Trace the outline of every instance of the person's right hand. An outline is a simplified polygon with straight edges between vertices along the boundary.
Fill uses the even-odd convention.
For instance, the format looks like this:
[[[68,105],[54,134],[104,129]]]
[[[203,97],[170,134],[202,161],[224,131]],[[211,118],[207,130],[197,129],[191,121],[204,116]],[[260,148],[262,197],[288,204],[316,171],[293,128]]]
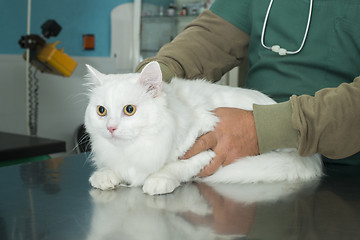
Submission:
[[[254,156],[259,154],[259,151],[254,119],[253,112],[235,108],[218,108],[213,111],[220,120],[213,131],[200,136],[194,144],[181,159],[187,159],[199,153],[210,149],[214,151],[216,155],[209,165],[204,168],[197,176],[205,177],[214,173],[221,165],[225,166],[230,164],[236,160],[248,156]]]

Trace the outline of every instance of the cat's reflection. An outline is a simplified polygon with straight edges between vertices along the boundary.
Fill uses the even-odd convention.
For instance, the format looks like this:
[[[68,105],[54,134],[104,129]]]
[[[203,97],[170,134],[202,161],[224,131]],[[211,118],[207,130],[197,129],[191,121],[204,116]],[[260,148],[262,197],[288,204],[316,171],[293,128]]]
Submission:
[[[279,201],[288,201],[295,197],[299,191],[310,191],[318,185],[313,182],[301,183],[231,184],[220,184],[188,183],[177,189],[174,193],[165,195],[155,196],[144,194],[141,188],[130,188],[124,187],[111,191],[103,191],[94,189],[90,191],[94,206],[91,229],[88,239],[122,239],[126,240],[147,239],[165,240],[172,239],[202,239],[206,240],[217,239],[239,239],[239,237],[246,236],[252,225],[257,203],[273,203]]]

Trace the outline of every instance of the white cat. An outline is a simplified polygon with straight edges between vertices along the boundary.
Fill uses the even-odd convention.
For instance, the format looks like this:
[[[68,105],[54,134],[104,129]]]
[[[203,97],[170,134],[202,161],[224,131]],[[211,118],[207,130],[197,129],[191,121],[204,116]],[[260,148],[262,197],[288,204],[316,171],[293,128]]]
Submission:
[[[151,62],[139,73],[104,75],[88,65],[90,82],[90,100],[85,115],[85,126],[91,138],[92,158],[97,169],[89,179],[93,187],[104,190],[115,188],[121,184],[131,186],[143,186],[143,191],[151,195],[170,193],[183,182],[191,181],[211,160],[215,154],[211,150],[203,152],[187,160],[178,160],[194,143],[197,137],[214,129],[218,119],[211,111],[219,107],[234,107],[252,111],[252,104],[275,104],[273,100],[258,91],[211,84],[203,80],[186,80],[175,78],[169,84],[162,82],[162,75],[158,62]],[[240,183],[284,181],[301,181],[313,179],[322,175],[322,164],[319,154],[308,157],[300,157],[295,150],[286,149],[271,152],[257,156],[243,158],[228,166],[221,168],[214,174],[200,180],[209,182]]]

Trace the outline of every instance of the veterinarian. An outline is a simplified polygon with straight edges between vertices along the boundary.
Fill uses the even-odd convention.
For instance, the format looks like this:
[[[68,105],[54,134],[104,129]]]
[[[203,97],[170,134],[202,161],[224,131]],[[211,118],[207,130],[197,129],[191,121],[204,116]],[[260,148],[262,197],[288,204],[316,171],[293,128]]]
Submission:
[[[205,78],[211,81],[217,81],[225,73],[241,63],[245,59],[249,59],[249,69],[246,80],[246,87],[258,90],[270,96],[280,103],[269,106],[254,105],[253,111],[227,108],[218,108],[214,112],[221,119],[214,131],[203,135],[186,154],[183,158],[188,158],[204,150],[211,149],[217,154],[212,163],[201,172],[200,176],[211,175],[219,166],[230,164],[237,158],[260,154],[280,148],[297,148],[299,154],[305,156],[320,152],[325,160],[348,164],[360,164],[360,76],[360,27],[358,20],[360,12],[360,0],[337,0],[333,1],[319,0],[240,0],[217,0],[210,9],[205,11],[170,43],[163,46],[155,57],[147,59],[138,66],[137,71],[141,69],[150,61],[158,61],[161,65],[164,81],[169,81],[174,76],[191,79],[198,78]]]

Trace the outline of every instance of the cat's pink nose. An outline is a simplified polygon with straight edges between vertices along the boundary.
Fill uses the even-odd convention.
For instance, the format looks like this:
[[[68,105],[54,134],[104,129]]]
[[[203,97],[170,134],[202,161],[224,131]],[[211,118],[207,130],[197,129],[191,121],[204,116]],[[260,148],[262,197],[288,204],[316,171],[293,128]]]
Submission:
[[[110,126],[106,128],[108,129],[108,130],[111,134],[115,133],[113,132],[118,128]]]

